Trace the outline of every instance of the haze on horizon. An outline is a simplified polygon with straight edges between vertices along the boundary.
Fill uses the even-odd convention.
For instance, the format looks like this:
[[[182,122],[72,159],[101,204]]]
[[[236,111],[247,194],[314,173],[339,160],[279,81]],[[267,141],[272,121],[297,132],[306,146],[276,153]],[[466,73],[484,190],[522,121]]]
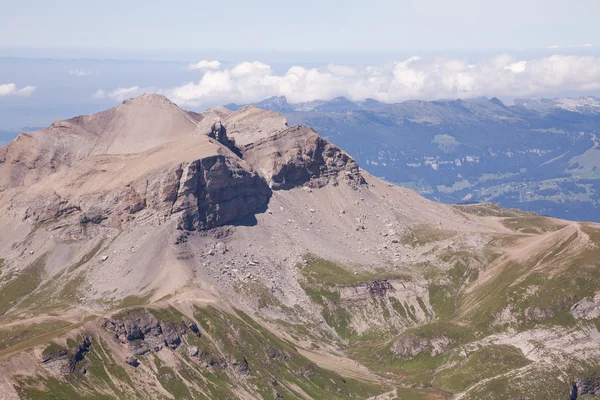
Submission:
[[[62,0],[51,3],[31,0],[20,3],[0,0],[5,17],[0,27],[0,130],[46,125],[56,119],[98,111],[146,91],[164,94],[182,106],[197,110],[220,104],[255,102],[271,96],[286,96],[291,103],[344,96],[359,101],[369,97],[386,102],[420,99],[498,97],[507,102],[516,97],[600,96],[600,49],[594,39],[600,37],[600,27],[594,20],[600,9],[598,1],[582,0],[572,4],[559,0],[487,2],[464,0],[449,3],[441,0],[407,1],[308,1],[285,4],[264,0],[251,3],[235,0],[226,3],[208,2],[200,5],[190,0],[150,5],[140,1],[91,3]]]

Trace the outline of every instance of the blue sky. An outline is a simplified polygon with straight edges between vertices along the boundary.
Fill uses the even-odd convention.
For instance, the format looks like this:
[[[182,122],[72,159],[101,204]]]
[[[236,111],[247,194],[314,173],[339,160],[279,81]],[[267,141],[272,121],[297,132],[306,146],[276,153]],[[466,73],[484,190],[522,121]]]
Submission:
[[[477,0],[306,0],[293,2],[264,0],[194,1],[123,0],[84,1],[0,0],[0,131],[19,131],[22,127],[45,126],[55,120],[99,111],[144,92],[162,93],[187,109],[200,110],[219,104],[251,102],[282,95],[295,102],[344,96],[356,101],[372,98],[387,102],[420,99],[498,97],[505,101],[520,97],[600,96],[600,25],[596,21],[600,11],[600,0],[509,0],[499,1]]]
[[[478,0],[343,0],[319,0],[285,1],[259,0],[198,1],[188,0],[171,1],[109,0],[102,1],[46,0],[0,0],[2,19],[0,26],[0,47],[30,48],[127,49],[195,49],[250,50],[263,49],[288,51],[317,50],[356,51],[374,50],[495,49],[545,48],[549,46],[577,46],[594,43],[600,36],[600,24],[596,23],[600,10],[600,2],[596,0],[506,0],[500,1]]]

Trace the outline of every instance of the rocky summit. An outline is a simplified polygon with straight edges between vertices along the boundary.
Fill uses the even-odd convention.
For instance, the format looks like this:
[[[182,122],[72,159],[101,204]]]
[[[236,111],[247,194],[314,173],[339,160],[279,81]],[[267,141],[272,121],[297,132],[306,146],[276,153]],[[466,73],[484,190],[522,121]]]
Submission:
[[[145,94],[104,112],[53,123],[49,128],[21,135],[0,149],[0,326],[0,399],[485,399],[579,399],[600,396],[600,224],[555,219],[487,203],[456,206],[439,204],[365,173],[352,157],[307,126],[290,126],[281,114],[248,105],[234,112],[220,106],[201,113],[186,112],[161,95]]]

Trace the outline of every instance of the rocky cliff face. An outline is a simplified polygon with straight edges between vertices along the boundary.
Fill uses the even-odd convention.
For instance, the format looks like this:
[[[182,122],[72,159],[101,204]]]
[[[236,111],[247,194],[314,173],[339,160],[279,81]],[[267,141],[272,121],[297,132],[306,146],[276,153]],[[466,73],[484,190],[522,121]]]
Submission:
[[[190,333],[194,335],[200,335],[198,328],[195,323],[191,322],[186,323],[182,320],[174,321],[160,321],[152,314],[148,311],[143,309],[134,309],[117,315],[111,318],[105,318],[101,324],[102,328],[113,335],[115,341],[128,346],[131,351],[133,356],[143,356],[151,351],[156,352],[160,351],[164,347],[175,349],[181,344],[183,335]]]
[[[236,146],[236,141],[228,135],[226,122],[214,122],[209,131],[198,135],[196,142],[205,142],[212,150],[196,157],[192,151],[187,161],[180,162],[172,155],[185,149],[171,149],[165,145],[131,156],[90,156],[79,161],[71,157],[59,165],[77,164],[73,171],[81,171],[74,177],[63,172],[54,179],[54,185],[33,195],[14,197],[10,203],[16,208],[24,208],[23,218],[33,223],[40,223],[54,220],[99,224],[115,227],[136,219],[153,220],[159,223],[173,217],[177,219],[177,228],[187,230],[204,230],[241,220],[265,209],[273,190],[285,190],[303,186],[319,188],[329,184],[334,185],[344,184],[356,189],[365,182],[356,163],[343,151],[320,137],[310,128],[297,126],[281,130],[263,131],[258,137],[244,136],[245,141],[256,140],[241,147]],[[93,192],[78,189],[78,185],[89,182],[88,176],[113,173],[119,177],[129,175],[132,170],[137,176],[123,180],[120,185],[96,185]],[[174,159],[165,166],[152,168],[147,158]],[[94,130],[85,125],[85,117],[77,125],[86,132]],[[141,163],[149,163],[148,172],[139,173]],[[65,186],[76,188],[66,192],[60,182],[73,180]],[[234,113],[226,118],[232,118],[234,126],[239,123]],[[53,137],[65,134],[59,130]],[[105,177],[104,182],[112,179]]]
[[[178,229],[197,230],[209,229],[236,221],[264,209],[270,196],[270,190],[264,180],[258,174],[242,166],[238,160],[226,155],[214,155],[161,170],[124,185],[100,197],[85,195],[61,195],[54,193],[48,196],[42,195],[28,201],[23,218],[33,223],[52,222],[91,223],[117,227],[139,217],[159,221],[176,217]]]
[[[593,398],[600,393],[600,377],[597,373],[586,377],[577,379],[572,385],[570,396],[569,400],[575,400],[588,397]]]
[[[173,214],[181,212],[178,226],[186,230],[208,229],[229,223],[264,209],[270,196],[270,191],[264,180],[259,177],[256,173],[247,171],[232,159],[222,156],[215,156],[193,162],[186,166],[180,179],[179,189],[171,211]]]
[[[320,188],[330,183],[336,185],[342,183],[347,184],[355,188],[365,183],[357,164],[350,156],[334,145],[328,142],[316,134],[310,127],[295,126],[268,137],[242,147],[243,157],[267,179],[271,188],[275,190],[283,190],[305,185],[314,188]]]

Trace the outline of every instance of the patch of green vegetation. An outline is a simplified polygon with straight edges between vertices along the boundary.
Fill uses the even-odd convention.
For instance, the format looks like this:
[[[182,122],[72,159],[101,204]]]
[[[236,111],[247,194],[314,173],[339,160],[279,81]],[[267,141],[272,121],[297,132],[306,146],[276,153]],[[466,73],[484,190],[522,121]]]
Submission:
[[[415,389],[409,388],[398,388],[397,393],[400,399],[413,400],[428,400],[430,397],[428,391],[424,390]]]
[[[168,322],[177,324],[181,324],[183,320],[183,315],[173,307],[170,306],[166,308],[147,308],[147,311],[151,313],[157,319],[162,322]]]
[[[325,308],[323,311],[323,316],[328,325],[335,328],[337,333],[342,337],[347,338],[351,336],[354,332],[352,328],[349,326],[351,318],[350,314],[342,307],[333,307],[329,308]]]
[[[472,353],[464,360],[455,365],[438,371],[433,382],[433,386],[452,393],[457,393],[465,391],[472,385],[484,379],[491,378],[528,365],[530,362],[523,354],[520,350],[515,347],[507,345],[489,345],[477,350]]]
[[[317,281],[321,284],[326,286],[347,285],[368,281],[373,279],[373,275],[368,273],[360,272],[355,274],[335,263],[313,255],[307,255],[304,257],[305,265],[302,269],[302,274],[309,280]]]
[[[274,308],[278,309],[292,312],[292,310],[287,307],[283,304],[277,298],[268,287],[263,284],[255,282],[248,282],[243,284],[244,285],[240,284],[236,287],[236,291],[241,292],[247,295],[251,298],[256,300],[259,309],[270,308]]]
[[[35,290],[40,284],[42,280],[42,276],[45,270],[46,260],[46,255],[42,255],[20,272],[18,276],[2,287],[0,289],[0,315],[5,314],[21,300]]]
[[[114,396],[96,392],[90,393],[81,391],[78,387],[55,378],[37,378],[35,379],[22,377],[18,381],[18,385],[14,388],[16,389],[20,399],[27,400],[115,400]],[[41,385],[45,389],[39,389]]]
[[[39,312],[47,312],[65,305],[73,304],[77,302],[81,287],[85,280],[85,273],[81,272],[74,274],[79,268],[91,260],[98,252],[106,239],[102,239],[78,261],[50,279],[42,285],[33,293],[25,298],[19,305],[19,309],[35,309]]]
[[[300,284],[313,303],[321,306],[321,313],[328,325],[336,331],[340,338],[347,339],[357,339],[361,337],[352,327],[352,316],[361,310],[356,307],[364,307],[360,300],[356,305],[351,301],[341,301],[341,294],[344,289],[360,287],[364,290],[377,292],[365,300],[375,307],[372,313],[380,314],[382,319],[397,321],[398,318],[409,319],[411,323],[416,322],[415,310],[407,310],[396,298],[387,295],[387,283],[382,281],[395,279],[404,280],[410,280],[407,274],[399,273],[381,268],[372,273],[362,272],[351,272],[338,264],[315,256],[310,255],[305,257],[305,264],[300,270],[302,277]],[[395,334],[395,327],[391,325],[379,331],[386,336]],[[427,308],[421,298],[420,306],[427,313]]]
[[[477,204],[468,204],[454,205],[453,207],[461,211],[480,216],[509,217],[537,216],[532,212],[528,212],[513,208],[503,208],[495,204],[491,203],[479,203]]]
[[[478,400],[483,398],[493,400],[531,399],[535,400],[558,399],[566,399],[570,398],[571,383],[581,379],[587,379],[591,376],[597,376],[598,370],[597,366],[592,367],[582,360],[570,364],[563,362],[558,365],[546,364],[538,368],[527,368],[515,374],[509,373],[503,375],[499,374],[495,377],[479,385],[472,386],[462,399],[469,400]],[[586,395],[577,398],[586,399],[595,399],[594,395],[590,397]]]
[[[414,247],[418,247],[452,238],[457,234],[454,231],[439,229],[425,225],[421,225],[412,228],[401,236],[400,241],[402,243]]]
[[[79,273],[73,277],[69,275],[67,279],[65,272],[54,276],[45,282],[19,303],[18,308],[21,310],[26,310],[35,309],[37,313],[45,312],[49,312],[62,306],[77,303],[80,292],[80,288],[83,284],[85,280],[85,276],[83,272]]]
[[[432,380],[434,370],[444,364],[448,357],[448,350],[455,348],[459,345],[470,342],[475,338],[473,332],[467,327],[447,322],[439,321],[408,329],[399,336],[391,340],[383,340],[367,342],[352,341],[349,352],[353,358],[358,360],[373,370],[383,374],[395,374],[411,380],[413,384],[426,385]],[[392,347],[396,341],[408,336],[418,338],[422,342],[427,344],[426,348],[420,353],[409,359],[403,359],[394,353]],[[432,356],[432,342],[441,339],[446,342],[442,353]]]
[[[142,296],[132,295],[126,297],[120,302],[116,308],[123,308],[136,307],[148,304],[149,300],[151,299],[154,294],[153,290],[152,292]]]
[[[63,355],[67,353],[68,349],[54,342],[50,342],[43,351],[41,356],[45,359],[58,356]]]
[[[18,325],[0,330],[0,350],[11,348],[13,346],[36,337],[45,333],[60,329],[71,325],[70,323],[60,320],[54,320],[36,324],[28,324]]]
[[[237,311],[237,317],[210,307],[196,310],[195,316],[202,326],[207,328],[207,334],[221,351],[223,357],[232,361],[246,360],[248,366],[250,377],[246,378],[248,383],[256,388],[263,398],[270,398],[279,395],[286,399],[300,396],[294,388],[298,387],[312,398],[351,399],[361,399],[383,392],[386,388],[348,378],[343,379],[338,374],[320,368],[299,354],[292,344],[277,337],[261,326],[249,316],[241,311]],[[278,382],[274,386],[271,382]]]
[[[556,231],[566,226],[566,224],[545,217],[537,216],[525,216],[519,217],[506,218],[501,221],[504,226],[510,229],[521,233],[532,234],[539,234]]]
[[[600,279],[600,232],[584,225],[582,229],[595,245],[580,245],[588,239],[581,237],[581,233],[577,231],[536,254],[531,254],[530,259],[516,263],[508,263],[491,279],[478,286],[471,292],[461,298],[457,307],[457,313],[459,320],[467,320],[480,331],[487,332],[502,329],[502,326],[492,326],[492,323],[502,310],[510,309],[519,329],[528,329],[538,324],[549,325],[572,326],[576,323],[569,311],[572,306],[585,297],[593,297],[598,289],[597,283]]]
[[[446,271],[444,275],[429,285],[429,301],[435,312],[437,317],[442,320],[451,317],[455,312],[460,294],[468,285],[477,280],[478,276],[478,269],[469,267],[469,259],[459,259],[457,262],[457,256],[442,256],[447,257],[447,261],[455,261],[453,267]]]
[[[157,370],[157,376],[160,383],[163,388],[173,395],[175,399],[192,399],[192,396],[186,384],[173,369],[163,364],[158,357],[154,356],[154,360]]]

